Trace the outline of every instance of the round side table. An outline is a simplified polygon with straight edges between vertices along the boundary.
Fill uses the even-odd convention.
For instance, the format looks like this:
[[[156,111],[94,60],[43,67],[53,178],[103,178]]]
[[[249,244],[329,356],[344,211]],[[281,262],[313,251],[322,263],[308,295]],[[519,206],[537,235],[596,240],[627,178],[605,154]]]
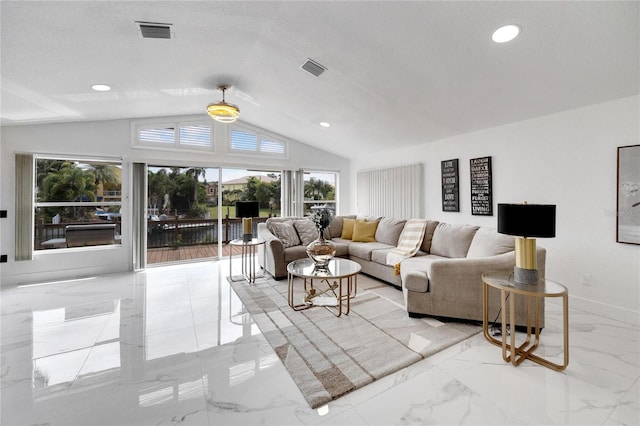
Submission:
[[[482,275],[483,285],[483,330],[485,338],[494,345],[501,346],[504,361],[509,362],[517,366],[527,359],[554,370],[559,371],[565,370],[569,362],[568,309],[568,292],[565,286],[556,282],[546,279],[539,279],[537,283],[527,284],[516,283],[513,279],[513,274],[507,273],[490,273]],[[564,360],[563,364],[557,364],[533,353],[538,346],[540,339],[540,302],[544,303],[544,298],[561,297],[563,306],[563,322]],[[488,305],[490,288],[501,291],[501,341],[490,335],[489,330]],[[527,298],[527,336],[522,344],[516,347],[515,332],[515,296]],[[507,324],[511,325],[510,342],[507,342]],[[509,317],[507,321],[507,297],[509,301]],[[535,339],[531,341],[532,335]]]

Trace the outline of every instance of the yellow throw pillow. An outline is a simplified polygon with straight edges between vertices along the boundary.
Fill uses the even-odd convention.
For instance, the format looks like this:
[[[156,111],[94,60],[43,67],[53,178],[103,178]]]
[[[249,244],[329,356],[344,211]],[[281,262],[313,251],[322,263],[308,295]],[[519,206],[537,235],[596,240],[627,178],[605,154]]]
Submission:
[[[341,238],[351,240],[354,228],[354,225],[355,219],[344,218],[343,220],[343,224]]]
[[[356,220],[353,229],[352,241],[357,242],[375,242],[375,234],[379,221],[366,222],[361,220]]]

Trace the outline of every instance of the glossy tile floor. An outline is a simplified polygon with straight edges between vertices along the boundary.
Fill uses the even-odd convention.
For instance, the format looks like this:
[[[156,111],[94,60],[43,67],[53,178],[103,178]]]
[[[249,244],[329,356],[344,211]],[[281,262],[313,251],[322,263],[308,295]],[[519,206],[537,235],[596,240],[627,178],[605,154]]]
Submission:
[[[639,383],[640,329],[575,310],[570,310],[570,363],[567,371],[558,373],[527,361],[517,368],[502,361],[500,349],[486,342],[481,334],[315,410],[310,409],[298,389],[225,280],[229,267],[227,260],[150,268],[144,272],[91,277],[79,280],[18,287],[1,290],[1,425],[164,425],[175,424],[198,425],[388,425],[397,424],[544,425],[640,425]],[[560,361],[560,307],[547,302],[547,328],[543,331],[540,352]],[[368,278],[363,276],[359,283],[365,289]]]

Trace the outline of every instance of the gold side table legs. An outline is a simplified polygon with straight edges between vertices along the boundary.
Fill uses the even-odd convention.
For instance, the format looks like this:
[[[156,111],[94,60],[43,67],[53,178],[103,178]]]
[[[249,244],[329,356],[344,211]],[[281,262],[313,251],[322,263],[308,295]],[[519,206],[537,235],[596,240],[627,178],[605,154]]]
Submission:
[[[527,359],[556,371],[563,371],[569,364],[569,348],[568,299],[567,292],[552,295],[543,293],[533,294],[526,294],[522,292],[511,291],[507,288],[500,287],[501,299],[501,337],[500,341],[489,334],[489,287],[494,286],[483,281],[483,333],[487,341],[502,348],[502,356],[505,361],[517,366]],[[563,347],[564,357],[563,364],[556,364],[540,356],[533,354],[540,342],[540,302],[544,303],[544,297],[562,297],[563,325]],[[527,334],[525,340],[520,345],[516,347],[515,318],[515,300],[516,294],[527,298]],[[507,334],[507,323],[511,329],[509,337]],[[507,295],[509,295],[509,309],[507,309]],[[507,321],[507,311],[510,313]]]

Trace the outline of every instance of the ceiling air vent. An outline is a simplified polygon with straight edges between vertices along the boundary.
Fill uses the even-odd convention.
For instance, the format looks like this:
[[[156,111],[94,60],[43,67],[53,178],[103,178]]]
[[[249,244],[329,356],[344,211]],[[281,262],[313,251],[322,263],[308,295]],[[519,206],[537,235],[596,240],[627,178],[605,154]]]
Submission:
[[[310,59],[309,59],[300,67],[304,70],[316,76],[320,76],[323,72],[327,70],[327,68]]]
[[[136,23],[139,27],[139,30],[143,38],[167,39],[171,39],[172,36],[171,29],[172,24],[140,21],[136,21]]]

